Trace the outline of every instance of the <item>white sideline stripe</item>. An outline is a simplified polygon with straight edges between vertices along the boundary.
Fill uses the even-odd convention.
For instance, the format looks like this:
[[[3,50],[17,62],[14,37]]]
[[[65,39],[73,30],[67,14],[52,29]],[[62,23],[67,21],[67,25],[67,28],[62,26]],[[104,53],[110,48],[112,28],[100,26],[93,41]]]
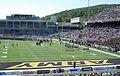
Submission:
[[[118,55],[107,52],[96,49],[92,48],[88,48],[91,50],[99,52],[110,55],[118,57],[120,57],[120,55]],[[79,46],[82,47],[86,47],[84,46]]]
[[[96,49],[92,48],[89,48],[89,49],[94,51],[99,52],[110,55],[118,57],[120,57],[120,55],[118,55],[107,52]],[[81,47],[87,48],[85,46],[81,46],[77,44],[75,45],[77,45]],[[62,41],[62,42],[66,43],[64,42],[70,43],[66,41]],[[71,42],[70,44],[72,44]]]

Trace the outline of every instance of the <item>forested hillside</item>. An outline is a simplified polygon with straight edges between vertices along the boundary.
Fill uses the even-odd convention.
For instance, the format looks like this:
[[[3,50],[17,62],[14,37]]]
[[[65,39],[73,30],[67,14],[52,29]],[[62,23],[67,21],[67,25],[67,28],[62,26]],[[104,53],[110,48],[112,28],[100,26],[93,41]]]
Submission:
[[[70,19],[76,17],[81,17],[85,22],[88,18],[89,17],[90,17],[94,15],[107,8],[115,7],[116,6],[120,6],[120,4],[102,4],[104,5],[99,5],[88,7],[90,8],[85,7],[83,8],[79,8],[68,10],[63,11],[58,13],[52,14],[52,15],[56,15],[57,17],[57,21],[60,22],[64,21],[65,22],[70,22]],[[51,15],[49,15],[42,18],[43,19],[48,19],[46,20],[50,19],[50,17]],[[88,17],[88,15],[89,15],[89,16]]]

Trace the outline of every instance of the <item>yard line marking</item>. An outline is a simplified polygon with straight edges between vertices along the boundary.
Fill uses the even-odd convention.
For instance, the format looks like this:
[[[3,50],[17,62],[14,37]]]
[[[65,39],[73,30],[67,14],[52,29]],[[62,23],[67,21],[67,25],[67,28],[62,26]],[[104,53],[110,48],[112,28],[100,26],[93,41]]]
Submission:
[[[28,48],[30,47],[28,45],[24,45],[27,47],[24,48],[27,48],[29,52],[30,53],[38,60],[40,59],[35,55],[34,51],[30,51]]]
[[[1,56],[1,58],[7,58],[7,56]]]
[[[4,54],[5,54],[9,53],[6,51],[1,52]]]
[[[7,49],[2,49],[5,50],[9,50]]]

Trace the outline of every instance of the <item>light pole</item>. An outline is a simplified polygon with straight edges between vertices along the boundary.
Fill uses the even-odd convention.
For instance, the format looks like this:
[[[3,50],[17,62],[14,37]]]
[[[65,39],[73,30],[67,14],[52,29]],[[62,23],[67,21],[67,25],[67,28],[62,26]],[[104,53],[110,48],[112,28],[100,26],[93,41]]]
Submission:
[[[63,16],[62,19],[62,35],[63,33],[63,24],[64,20],[63,22]]]
[[[89,1],[91,0],[88,0],[88,10],[87,15],[88,13],[88,19],[87,17],[88,20],[86,21],[89,21]]]

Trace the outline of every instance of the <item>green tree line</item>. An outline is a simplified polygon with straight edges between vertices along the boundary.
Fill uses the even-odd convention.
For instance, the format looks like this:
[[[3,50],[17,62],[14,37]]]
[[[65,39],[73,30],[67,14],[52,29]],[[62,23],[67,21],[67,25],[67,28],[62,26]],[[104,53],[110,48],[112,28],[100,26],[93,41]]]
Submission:
[[[89,17],[90,18],[92,16],[93,16],[98,13],[104,10],[104,9],[113,7],[120,6],[120,4],[101,4],[103,5],[99,5],[87,7],[79,8],[68,10],[67,10],[57,13],[45,16],[46,17],[42,17],[42,19],[44,19],[49,20],[52,15],[58,16],[57,17],[57,21],[60,22],[64,22],[62,21],[66,22],[70,22],[70,19],[76,17],[82,17],[80,18],[84,21],[87,21]]]

